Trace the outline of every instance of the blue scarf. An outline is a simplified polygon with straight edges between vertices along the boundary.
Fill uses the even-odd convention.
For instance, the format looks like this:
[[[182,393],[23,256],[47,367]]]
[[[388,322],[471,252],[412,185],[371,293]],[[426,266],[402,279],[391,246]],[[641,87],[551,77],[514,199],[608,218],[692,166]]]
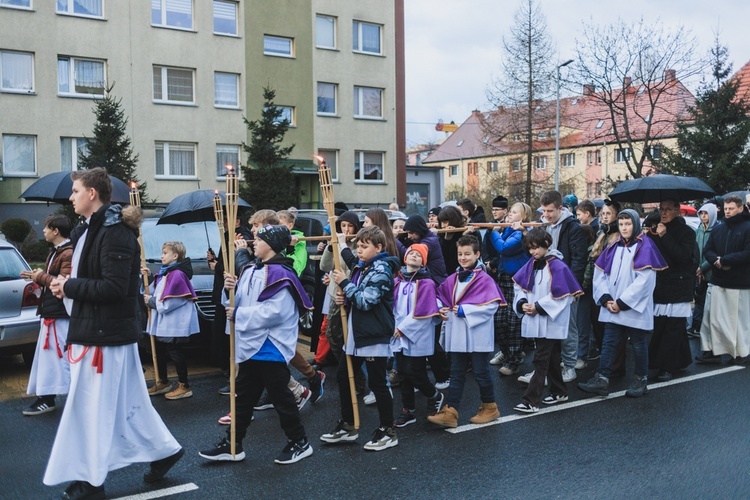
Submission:
[[[181,263],[178,261],[176,261],[171,264],[167,265],[162,265],[159,271],[158,276],[163,276],[178,266]]]

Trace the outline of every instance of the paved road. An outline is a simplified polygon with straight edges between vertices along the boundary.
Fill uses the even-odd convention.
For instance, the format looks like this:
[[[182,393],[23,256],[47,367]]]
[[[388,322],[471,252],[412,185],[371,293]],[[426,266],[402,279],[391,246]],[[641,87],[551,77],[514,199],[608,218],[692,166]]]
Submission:
[[[520,418],[510,409],[519,401],[523,388],[514,379],[500,378],[496,386],[503,418],[495,425],[477,429],[464,425],[457,434],[436,429],[424,420],[424,398],[418,396],[420,422],[398,431],[400,445],[380,453],[366,452],[361,448],[378,422],[375,407],[362,407],[362,430],[358,444],[325,447],[317,438],[334,426],[338,414],[337,388],[330,368],[324,399],[303,409],[303,418],[315,450],[313,457],[289,466],[274,465],[273,459],[285,443],[274,411],[257,412],[244,447],[249,456],[241,463],[205,463],[196,452],[213,444],[226,430],[215,421],[228,407],[228,399],[214,392],[222,382],[219,375],[204,375],[193,378],[194,398],[180,401],[154,400],[155,406],[188,453],[163,482],[150,488],[140,480],[146,465],[135,465],[110,473],[106,486],[109,497],[155,498],[171,491],[181,498],[293,498],[384,498],[395,497],[432,498],[750,498],[750,392],[748,388],[749,369],[725,366],[691,366],[682,378],[663,386],[654,385],[649,396],[634,401],[621,397],[590,399],[570,383],[571,401],[559,409]],[[41,481],[60,413],[30,418],[19,413],[28,400],[0,401],[0,498],[55,498],[65,486],[45,487]],[[476,386],[469,379],[459,422],[466,425],[478,401]],[[614,381],[614,392],[626,388],[627,380]],[[579,373],[579,378],[588,378],[594,371],[590,367]]]

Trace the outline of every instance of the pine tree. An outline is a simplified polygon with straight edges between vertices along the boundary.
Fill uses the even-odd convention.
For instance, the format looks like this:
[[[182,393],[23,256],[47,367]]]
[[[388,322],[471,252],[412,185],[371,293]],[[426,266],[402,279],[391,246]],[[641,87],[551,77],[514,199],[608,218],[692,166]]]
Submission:
[[[122,109],[121,99],[116,100],[111,96],[111,87],[107,89],[105,98],[96,101],[93,112],[96,118],[92,138],[88,138],[88,152],[79,154],[79,168],[86,169],[98,167],[104,167],[110,175],[123,181],[129,185],[131,181],[137,183],[142,202],[148,201],[148,197],[146,192],[147,184],[139,181],[136,170],[138,157],[132,149],[131,140],[126,133],[128,120]]]
[[[257,209],[283,209],[298,204],[299,198],[295,177],[291,166],[286,161],[296,145],[282,147],[281,144],[290,125],[288,120],[282,118],[282,110],[274,104],[275,91],[267,86],[263,90],[264,105],[261,119],[251,121],[243,119],[251,135],[250,144],[243,143],[243,148],[248,156],[248,164],[242,165],[243,179],[240,188],[240,195]]]
[[[691,122],[678,125],[678,134],[677,138],[678,150],[666,152],[661,171],[681,175],[698,177],[705,180],[718,194],[747,189],[750,184],[750,153],[746,148],[750,135],[750,107],[737,94],[740,83],[737,79],[728,79],[733,67],[728,62],[728,50],[717,39],[711,51],[711,80],[702,84],[699,90],[695,107],[690,109]]]

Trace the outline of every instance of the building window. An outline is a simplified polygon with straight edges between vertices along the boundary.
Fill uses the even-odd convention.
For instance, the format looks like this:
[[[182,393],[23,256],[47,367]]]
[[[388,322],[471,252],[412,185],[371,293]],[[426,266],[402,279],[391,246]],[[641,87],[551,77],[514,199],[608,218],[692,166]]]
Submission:
[[[521,171],[522,167],[522,159],[520,158],[515,158],[510,161],[511,171],[516,172],[517,172]]]
[[[458,165],[450,165],[449,168],[449,176],[452,177],[453,177],[458,175]]]
[[[193,30],[193,4],[192,0],[151,0],[152,19],[150,23],[154,26],[166,27],[178,29],[189,30]]]
[[[538,156],[534,157],[534,163],[535,169],[543,170],[547,168],[547,156],[545,155],[541,155],[543,156]]]
[[[215,106],[223,108],[231,108],[235,109],[239,108],[239,75],[231,73],[215,72],[214,84],[215,88]]]
[[[235,1],[213,0],[213,33],[220,35],[238,36],[238,3]]]
[[[292,38],[281,37],[268,35],[264,35],[264,55],[283,57],[294,57],[294,46]]]
[[[597,182],[593,183],[587,183],[587,198],[590,198],[588,199],[599,197],[601,194],[601,182]]]
[[[166,67],[164,66],[153,66],[153,98],[154,102],[174,104],[194,104],[194,70],[190,69]]]
[[[216,173],[217,177],[224,178],[227,173],[227,166],[232,166],[235,173],[239,173],[240,146],[223,144],[216,144]]]
[[[61,171],[74,171],[79,170],[79,161],[82,155],[88,155],[88,140],[84,138],[77,138],[61,137],[60,146],[61,144],[60,167]]]
[[[103,18],[103,0],[56,0],[57,8],[56,6],[57,13],[64,14],[89,17]]]
[[[512,138],[513,142],[520,142],[522,137],[521,134],[513,134]]]
[[[621,163],[625,162],[630,159],[630,149],[618,148],[615,152],[615,162],[617,163]]]
[[[323,157],[330,170],[331,174],[331,181],[338,181],[338,150],[331,150],[319,149],[317,154]]]
[[[31,9],[31,0],[0,0],[0,7],[7,7],[23,9]]]
[[[336,49],[336,18],[334,17],[322,15],[316,15],[316,47],[326,49]]]
[[[355,163],[354,167],[355,171],[355,181],[383,181],[383,152],[355,151]]]
[[[479,171],[479,163],[477,162],[469,162],[467,165],[467,175],[470,176],[477,176]]]
[[[537,134],[537,138],[538,140],[542,140],[547,139],[548,136],[548,132],[546,131],[539,131]]]
[[[327,83],[317,82],[317,113],[324,115],[337,115],[337,110],[336,101],[337,85],[332,83]]]
[[[84,59],[72,57],[58,57],[58,94],[66,96],[87,97],[97,98],[105,95],[106,84],[105,61],[100,60]]]
[[[357,21],[353,21],[353,51],[356,52],[381,55],[381,27],[380,25]]]
[[[567,153],[561,155],[561,162],[560,162],[562,166],[569,167],[575,166],[575,153]]]
[[[354,86],[354,116],[358,118],[383,118],[382,105],[382,100],[383,90],[378,88],[362,87]]]
[[[196,144],[190,143],[160,142],[155,142],[155,176],[164,178],[167,177],[196,177]]]
[[[604,121],[605,120],[600,120],[595,127],[597,129],[601,129],[603,127]]]
[[[497,173],[498,171],[498,162],[496,161],[488,161],[487,164],[487,172],[490,173]]]
[[[587,164],[590,165],[601,165],[601,150],[593,150],[587,152]]]
[[[661,159],[663,151],[663,147],[660,145],[654,145],[649,147],[649,149],[651,160],[657,160]]]
[[[3,174],[6,176],[32,176],[36,175],[36,136],[26,135],[10,135],[3,134],[2,138],[3,142],[2,158]]]
[[[33,54],[24,52],[0,51],[0,89],[4,92],[34,93],[34,79]]]
[[[274,123],[279,124],[286,121],[289,127],[296,127],[295,116],[295,107],[278,105],[276,107],[281,111],[281,115],[276,119],[275,118]]]

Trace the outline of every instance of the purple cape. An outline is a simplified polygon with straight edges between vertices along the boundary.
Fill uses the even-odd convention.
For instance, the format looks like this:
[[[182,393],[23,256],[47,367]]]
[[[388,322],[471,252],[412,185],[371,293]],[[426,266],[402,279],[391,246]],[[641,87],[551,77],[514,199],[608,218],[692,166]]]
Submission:
[[[656,246],[650,238],[645,238],[639,234],[635,239],[638,243],[633,260],[633,270],[641,270],[650,268],[656,271],[667,269],[668,265]],[[621,241],[621,237],[605,249],[595,262],[596,267],[600,268],[605,274],[609,275],[611,271],[611,267],[618,243]]]
[[[545,259],[546,265],[550,274],[550,291],[553,299],[558,300],[567,296],[577,296],[583,294],[582,288],[566,264],[555,256]],[[528,293],[533,291],[534,283],[534,259],[530,259],[511,279],[524,291]]]
[[[501,291],[496,283],[485,271],[480,268],[476,268],[471,271],[475,274],[458,298],[455,293],[458,283],[458,273],[453,273],[438,287],[437,292],[438,297],[445,307],[453,307],[459,305],[482,305],[497,301],[502,306],[508,305]]]
[[[283,289],[288,288],[301,314],[308,310],[312,310],[313,306],[298,277],[295,272],[282,265],[270,263],[264,266],[267,270],[265,277],[266,281],[257,301],[261,302],[270,298]],[[243,270],[243,271],[252,266],[247,266]]]
[[[423,319],[439,315],[439,310],[437,306],[436,296],[437,292],[435,282],[431,279],[423,279],[411,281],[406,280],[400,277],[396,277],[394,283],[394,313],[400,297],[405,296],[407,301],[410,290],[414,290],[415,298],[415,308],[411,315],[417,319]],[[400,284],[403,284],[403,289],[398,288]]]
[[[191,283],[184,272],[178,269],[174,269],[166,274],[163,278],[167,280],[160,301],[163,301],[169,298],[176,298],[185,297],[191,300],[197,300],[197,296]],[[156,276],[154,283],[154,288],[162,278],[161,276]]]

